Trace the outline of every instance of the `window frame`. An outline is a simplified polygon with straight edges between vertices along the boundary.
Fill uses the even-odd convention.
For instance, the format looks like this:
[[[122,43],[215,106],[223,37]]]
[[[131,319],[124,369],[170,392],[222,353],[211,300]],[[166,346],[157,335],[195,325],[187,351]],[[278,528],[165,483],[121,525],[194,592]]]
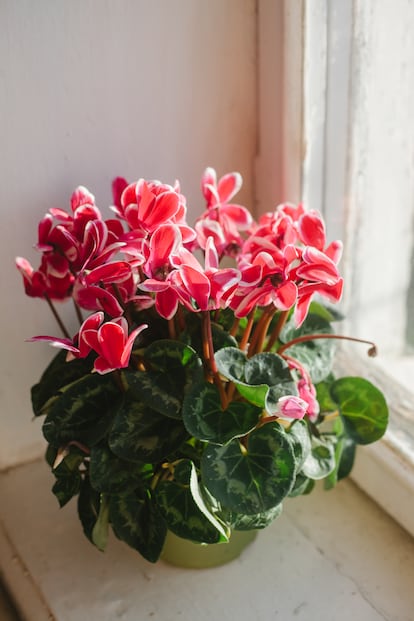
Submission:
[[[341,238],[351,247],[342,264],[345,280],[350,283],[344,301],[345,313],[355,290],[352,255],[359,241],[354,234],[358,220],[355,206],[350,208],[349,195],[358,183],[351,151],[355,146],[353,96],[355,63],[361,60],[355,48],[364,43],[356,27],[356,18],[360,28],[367,27],[367,9],[356,0],[334,3],[324,0],[298,0],[293,3],[286,0],[276,3],[271,0],[258,0],[259,84],[259,115],[257,173],[257,203],[259,212],[269,208],[277,196],[277,202],[301,200],[312,208],[320,209],[324,215],[330,239]],[[345,349],[341,352],[338,368],[346,375],[362,375],[370,379],[384,391],[390,408],[390,425],[383,439],[372,446],[359,448],[352,479],[386,511],[414,536],[414,517],[411,500],[414,496],[414,435],[406,431],[405,426],[410,414],[414,413],[414,394],[401,385],[385,370],[386,358],[380,366],[370,360],[369,364],[356,352]],[[269,162],[275,162],[276,146],[269,147],[266,137],[279,138],[281,167],[268,178]],[[277,95],[268,77],[276,74],[280,85]],[[353,334],[353,323],[344,321],[341,331]]]

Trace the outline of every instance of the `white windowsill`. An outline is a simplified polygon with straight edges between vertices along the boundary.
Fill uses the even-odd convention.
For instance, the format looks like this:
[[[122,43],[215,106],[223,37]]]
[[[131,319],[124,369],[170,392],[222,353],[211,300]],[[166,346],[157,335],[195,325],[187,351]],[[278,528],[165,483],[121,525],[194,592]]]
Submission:
[[[76,515],[75,502],[60,510],[50,491],[52,478],[44,461],[37,461],[0,474],[0,570],[25,621],[96,621],[159,619],[163,621],[206,621],[210,619],[264,621],[277,618],[286,621],[300,619],[324,621],[347,621],[351,618],[367,621],[410,621],[414,607],[414,540],[348,480],[329,493],[319,490],[309,496],[287,501],[282,517],[261,533],[256,541],[233,563],[210,570],[181,570],[162,563],[152,565],[112,537],[106,554],[99,553],[83,537]]]

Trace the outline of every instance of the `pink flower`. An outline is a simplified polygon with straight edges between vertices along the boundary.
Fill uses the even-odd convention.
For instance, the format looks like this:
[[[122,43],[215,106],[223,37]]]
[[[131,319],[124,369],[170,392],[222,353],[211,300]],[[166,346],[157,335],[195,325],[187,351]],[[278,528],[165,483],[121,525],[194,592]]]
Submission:
[[[104,314],[100,312],[91,315],[84,321],[78,333],[73,340],[46,336],[39,336],[33,337],[28,341],[44,341],[56,347],[68,350],[68,360],[75,358],[85,358],[93,349],[98,355],[94,363],[94,370],[101,374],[107,373],[117,369],[124,368],[128,366],[134,342],[137,336],[148,327],[146,323],[135,328],[128,336],[128,323],[124,317],[119,317],[111,321],[104,322]]]
[[[171,221],[179,212],[182,207],[182,196],[170,186],[153,182],[148,182],[141,178],[138,182],[128,185],[122,193],[120,200],[120,207],[115,207],[116,213],[125,220],[131,230],[141,230],[151,233],[160,225]]]
[[[207,203],[207,207],[213,207],[219,204],[227,203],[240,189],[242,185],[242,178],[239,172],[234,172],[224,175],[217,183],[217,177],[216,172],[212,167],[207,167],[202,175],[201,186],[202,191]]]
[[[197,310],[210,310],[227,307],[240,281],[240,271],[234,268],[220,268],[218,254],[212,237],[209,237],[206,242],[205,259],[204,269],[191,252],[183,248],[173,260],[176,270],[172,275],[176,290],[184,304],[191,310],[195,310],[192,301],[188,307],[189,302],[188,297],[195,301]]]
[[[216,171],[212,168],[207,168],[203,174],[201,183],[202,191],[207,203],[207,209],[197,221],[196,226],[198,244],[204,249],[206,240],[209,236],[213,235],[217,249],[221,256],[225,254],[231,256],[237,253],[242,244],[243,240],[239,232],[248,230],[253,221],[250,212],[243,206],[236,204],[232,204],[228,202],[238,191],[242,184],[242,178],[240,174],[235,172],[226,174],[217,182]],[[221,237],[223,241],[219,245],[218,241]],[[214,227],[213,222],[217,223]]]
[[[236,317],[243,317],[250,313],[255,306],[267,306],[272,303],[278,310],[290,310],[297,300],[297,286],[290,276],[290,265],[296,258],[296,254],[291,252],[290,247],[286,247],[283,252],[278,251],[271,254],[264,251],[258,253],[251,263],[241,268],[242,276],[242,283],[232,304]],[[243,282],[246,273],[248,278],[254,277],[257,279],[257,269],[260,269],[260,278],[251,286],[243,287]]]
[[[34,270],[34,269],[28,260],[22,257],[16,257],[15,261],[16,265],[22,276],[26,295],[33,297],[44,297],[46,287],[44,275],[40,272]]]
[[[67,350],[69,352],[67,359],[70,360],[76,358],[83,358],[87,357],[92,348],[88,345],[83,337],[85,330],[97,329],[102,323],[104,319],[104,315],[102,312],[98,312],[89,316],[83,323],[78,333],[74,336],[73,340],[66,338],[61,338],[49,336],[36,336],[27,340],[30,342],[38,342],[36,341],[48,342],[51,346]]]
[[[307,402],[303,399],[299,397],[291,395],[281,397],[278,401],[278,406],[279,416],[283,418],[292,419],[302,419],[305,415],[307,411],[308,406]]]
[[[314,422],[317,420],[320,409],[319,403],[316,397],[316,390],[309,373],[299,361],[294,358],[288,356],[284,356],[290,369],[294,371],[298,377],[297,385],[298,387],[299,396],[307,406],[305,412],[310,420]]]
[[[92,329],[84,330],[83,337],[85,341],[98,355],[94,363],[94,370],[101,374],[107,373],[117,369],[124,368],[128,366],[134,342],[136,338],[149,325],[143,324],[135,328],[128,336],[128,325],[127,320],[122,316],[111,321],[103,323],[98,329]]]

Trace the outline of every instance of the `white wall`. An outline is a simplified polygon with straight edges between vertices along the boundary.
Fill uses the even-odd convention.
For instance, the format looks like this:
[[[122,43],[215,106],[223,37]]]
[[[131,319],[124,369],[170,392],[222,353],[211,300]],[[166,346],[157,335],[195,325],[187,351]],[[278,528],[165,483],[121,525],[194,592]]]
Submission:
[[[110,201],[110,180],[119,173],[132,180],[142,176],[171,182],[179,177],[195,216],[203,203],[199,197],[199,179],[205,165],[213,165],[220,173],[238,169],[246,180],[242,200],[252,203],[256,120],[255,59],[255,0],[120,0],[0,0],[0,150],[1,270],[0,469],[35,456],[44,449],[39,420],[32,423],[29,390],[54,352],[48,346],[24,343],[24,339],[35,334],[57,334],[54,322],[41,301],[26,298],[13,258],[19,254],[37,262],[32,246],[35,241],[37,222],[52,205],[67,208],[71,191],[77,184],[84,184],[95,194],[104,214]]]

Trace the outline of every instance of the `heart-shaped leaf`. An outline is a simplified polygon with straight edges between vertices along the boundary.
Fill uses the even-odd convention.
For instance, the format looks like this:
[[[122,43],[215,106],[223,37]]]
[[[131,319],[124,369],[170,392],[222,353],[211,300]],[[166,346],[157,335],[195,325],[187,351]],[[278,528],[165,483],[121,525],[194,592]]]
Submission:
[[[346,432],[355,443],[365,445],[376,441],[382,437],[387,427],[389,414],[387,404],[381,391],[367,380],[359,377],[344,377],[333,382],[331,386],[331,396],[337,404]]]
[[[142,471],[143,465],[140,463],[135,464],[121,459],[116,455],[104,444],[100,444],[91,448],[90,456],[89,473],[91,485],[94,489],[102,493],[119,493],[129,489],[133,490],[142,485],[143,476]]]
[[[100,501],[100,506],[98,516],[94,526],[92,530],[92,534],[91,536],[93,544],[101,551],[105,551],[107,545],[109,532],[109,505],[107,496],[101,494]]]
[[[202,480],[210,492],[226,509],[248,515],[252,515],[266,512],[280,504],[288,494],[295,481],[296,463],[291,443],[282,428],[276,422],[270,422],[255,430],[249,435],[246,448],[236,439],[223,446],[207,445],[203,455],[201,464]]]
[[[181,342],[164,339],[152,343],[145,351],[145,360],[150,368],[146,371],[125,371],[124,376],[130,389],[137,399],[141,401],[154,410],[170,418],[181,419],[181,409],[185,390],[197,369],[201,367],[201,361],[192,347]]]
[[[111,451],[120,458],[129,461],[155,463],[163,459],[170,453],[178,449],[188,435],[181,422],[164,417],[141,402],[134,399],[128,392],[123,403],[118,410],[115,420],[110,432],[108,441]]]
[[[100,494],[90,486],[89,477],[85,477],[81,483],[78,499],[78,515],[82,525],[83,531],[86,537],[93,543],[92,537],[93,529],[98,518],[100,505]]]
[[[169,372],[173,369],[193,368],[202,364],[194,349],[188,345],[182,342],[173,340],[164,339],[155,341],[148,346],[145,351],[145,360],[150,362],[153,368],[163,371]]]
[[[75,359],[69,362],[66,361],[67,351],[61,350],[52,360],[44,372],[39,382],[32,387],[31,391],[31,395],[33,411],[36,416],[47,414],[45,407],[47,403],[50,399],[58,394],[61,388],[73,382],[90,373],[93,363],[89,357],[86,359]]]
[[[296,461],[296,466],[297,472],[299,472],[311,451],[311,439],[307,425],[304,420],[298,420],[293,422],[288,431],[287,436],[291,441]]]
[[[152,498],[145,492],[132,491],[121,495],[111,495],[109,502],[109,518],[114,532],[117,537],[139,552],[146,559],[151,562],[156,562],[160,556],[165,540],[167,529],[165,522]]]
[[[238,391],[247,401],[265,410],[271,415],[275,414],[278,410],[278,402],[281,397],[288,395],[297,395],[297,389],[287,364],[281,357],[273,353],[259,353],[249,359],[239,349],[229,347],[216,352],[215,357],[218,370],[222,375],[235,383]]]
[[[276,506],[265,512],[253,515],[246,515],[234,512],[229,513],[226,517],[233,529],[243,531],[264,529],[277,518],[281,515],[283,507],[282,504]]]
[[[262,410],[250,403],[240,402],[231,402],[226,410],[222,411],[219,392],[215,385],[207,382],[203,382],[194,385],[185,398],[183,405],[183,420],[188,432],[198,439],[223,445],[233,438],[244,436],[256,426]]]
[[[140,372],[132,372],[128,371],[124,373],[126,380],[131,391],[140,401],[144,403],[150,408],[170,418],[177,419],[181,419],[181,411],[183,396],[184,383],[183,378],[172,370],[170,373],[156,371]]]
[[[332,443],[313,437],[311,451],[305,460],[302,469],[301,473],[310,479],[317,480],[327,477],[335,468],[335,455],[334,446]]]
[[[63,446],[71,441],[77,441],[88,446],[92,446],[100,441],[106,434],[114,418],[122,396],[110,375],[89,374],[72,384],[53,402],[42,428],[44,436],[49,443],[57,447]]]
[[[202,543],[217,543],[228,540],[229,533],[225,529],[223,525],[206,505],[199,484],[195,466],[190,460],[183,460],[175,466],[173,479],[161,481],[155,491],[156,501],[169,529],[179,537]]]

